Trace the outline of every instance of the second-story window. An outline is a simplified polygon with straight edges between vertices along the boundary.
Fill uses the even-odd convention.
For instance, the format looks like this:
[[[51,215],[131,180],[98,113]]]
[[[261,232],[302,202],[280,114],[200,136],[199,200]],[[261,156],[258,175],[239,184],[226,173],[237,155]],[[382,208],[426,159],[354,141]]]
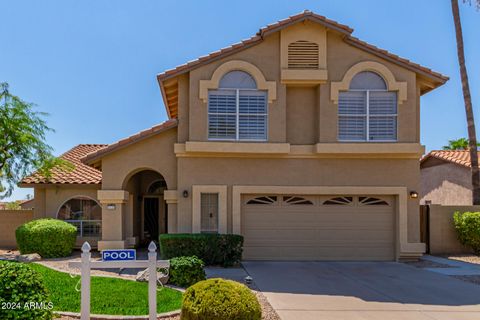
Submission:
[[[338,117],[338,140],[343,141],[397,141],[397,97],[396,92],[388,91],[385,81],[377,73],[366,71],[357,74],[351,81],[349,90],[339,94]]]
[[[231,71],[223,76],[219,83],[219,90],[209,90],[208,101],[208,138],[211,140],[233,140],[256,141],[263,141],[267,140],[267,93],[258,89],[255,81],[248,73],[241,71]]]

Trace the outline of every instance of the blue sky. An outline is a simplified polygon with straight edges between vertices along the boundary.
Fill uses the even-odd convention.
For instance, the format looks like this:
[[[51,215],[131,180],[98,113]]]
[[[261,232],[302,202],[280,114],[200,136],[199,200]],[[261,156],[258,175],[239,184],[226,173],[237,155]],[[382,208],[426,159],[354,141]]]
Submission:
[[[48,1],[0,0],[2,5],[2,31],[0,41],[0,80],[9,82],[11,91],[27,101],[36,103],[39,110],[50,113],[48,124],[57,131],[48,135],[48,141],[59,155],[77,143],[110,143],[165,120],[166,116],[155,74],[249,37],[257,32],[260,27],[308,9],[354,28],[354,35],[363,40],[440,72],[449,76],[450,80],[446,85],[422,97],[421,123],[421,140],[428,150],[440,148],[450,139],[466,136],[466,123],[457,63],[454,28],[449,0],[413,0],[391,1],[380,0],[250,1],[184,1],[66,0]],[[478,33],[480,29],[480,13],[472,7],[461,4],[466,55],[476,119],[480,119],[480,43]],[[22,198],[32,190],[22,189],[15,191],[11,199]]]

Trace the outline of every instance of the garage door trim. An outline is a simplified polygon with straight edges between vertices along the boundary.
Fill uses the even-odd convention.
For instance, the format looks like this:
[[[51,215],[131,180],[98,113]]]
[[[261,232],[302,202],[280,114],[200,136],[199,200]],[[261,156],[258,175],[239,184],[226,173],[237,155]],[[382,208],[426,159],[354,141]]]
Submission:
[[[316,195],[338,195],[351,194],[374,195],[390,195],[397,196],[397,203],[395,224],[396,226],[396,237],[395,254],[396,260],[401,257],[404,251],[407,255],[413,251],[421,253],[424,249],[424,244],[416,243],[408,243],[407,232],[407,203],[408,199],[406,187],[376,186],[287,186],[237,186],[232,187],[232,213],[233,233],[237,234],[241,234],[241,203],[242,195],[253,194],[263,194]]]

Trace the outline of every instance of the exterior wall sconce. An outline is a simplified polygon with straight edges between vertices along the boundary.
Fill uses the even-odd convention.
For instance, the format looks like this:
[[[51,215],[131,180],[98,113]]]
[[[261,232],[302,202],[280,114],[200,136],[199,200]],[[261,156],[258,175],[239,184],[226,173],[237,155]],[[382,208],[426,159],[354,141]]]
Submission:
[[[189,194],[190,193],[186,190],[183,191],[183,196],[184,198],[188,198]]]
[[[116,209],[116,205],[114,204],[107,204],[107,209],[110,210],[115,210]]]
[[[412,191],[410,192],[410,196],[413,200],[414,199],[418,198],[418,193],[416,191]]]

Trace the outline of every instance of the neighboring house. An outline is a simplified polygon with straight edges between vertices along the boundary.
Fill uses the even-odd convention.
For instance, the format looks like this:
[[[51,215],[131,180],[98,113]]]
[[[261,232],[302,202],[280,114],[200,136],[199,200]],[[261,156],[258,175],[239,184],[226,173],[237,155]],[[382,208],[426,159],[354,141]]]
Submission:
[[[21,186],[35,188],[35,217],[51,216],[70,221],[79,226],[84,238],[98,239],[98,249],[131,247],[156,238],[162,233],[236,233],[245,236],[244,259],[320,260],[389,260],[417,257],[423,253],[425,246],[419,239],[419,200],[408,195],[420,189],[420,170],[418,160],[425,150],[420,143],[419,97],[445,83],[447,77],[366,43],[352,36],[352,28],[306,11],[263,28],[251,38],[160,74],[157,77],[169,118],[166,122],[109,145],[79,145],[65,154],[77,167],[72,173],[56,172],[49,182],[37,174],[24,179]]]
[[[420,163],[421,171],[421,205],[425,203],[447,205],[472,205],[471,165],[469,150],[437,150],[432,151],[422,158]]]
[[[34,198],[31,199],[21,200],[19,204],[20,208],[23,210],[34,209]]]

